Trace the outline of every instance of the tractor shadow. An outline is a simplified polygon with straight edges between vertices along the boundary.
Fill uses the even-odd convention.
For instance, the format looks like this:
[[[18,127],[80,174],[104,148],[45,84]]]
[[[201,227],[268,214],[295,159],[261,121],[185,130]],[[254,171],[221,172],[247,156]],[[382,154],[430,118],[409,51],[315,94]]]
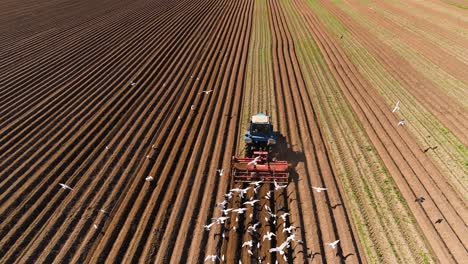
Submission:
[[[294,169],[300,161],[301,162],[305,162],[305,156],[303,152],[298,151],[294,151],[288,143],[286,137],[278,132],[275,132],[276,145],[274,150],[273,151],[273,156],[277,158],[279,160],[284,160],[291,164],[291,169],[290,173],[292,177],[290,178],[298,180],[297,179],[297,174]]]

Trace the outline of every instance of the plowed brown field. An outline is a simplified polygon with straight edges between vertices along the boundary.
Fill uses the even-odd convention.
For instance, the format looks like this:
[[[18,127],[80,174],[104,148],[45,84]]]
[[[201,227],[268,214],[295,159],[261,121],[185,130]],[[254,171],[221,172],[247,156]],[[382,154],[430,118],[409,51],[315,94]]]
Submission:
[[[107,0],[101,1],[81,0],[24,1],[10,0],[0,3],[0,241],[0,263],[203,263],[208,255],[218,255],[217,263],[463,263],[468,257],[467,161],[468,32],[463,1],[457,1],[257,0]],[[232,155],[243,155],[243,135],[252,114],[267,111],[281,137],[277,141],[284,148],[280,158],[292,164],[288,188],[276,191],[273,184],[264,184],[255,191],[249,183],[235,184],[229,176]],[[227,208],[248,208],[244,214],[229,213],[226,223],[203,228],[222,215],[219,204],[230,189],[251,187],[244,196],[227,199]],[[284,227],[295,225],[295,241],[290,241]],[[283,254],[268,251],[288,242]],[[391,111],[395,101],[402,101],[401,113]],[[253,198],[260,200],[256,206],[243,205]],[[269,231],[277,235],[270,241],[263,238]],[[267,206],[277,215],[276,221],[268,215]],[[401,118],[406,118],[406,126],[396,126]],[[327,191],[315,192],[316,186],[326,187]],[[426,198],[422,204],[414,201],[420,196]],[[340,240],[335,249],[328,243]],[[257,231],[247,231],[257,222]],[[448,22],[439,25],[430,19]],[[252,240],[252,248],[243,245]],[[225,169],[221,177],[217,169]],[[71,190],[59,186],[66,183]]]

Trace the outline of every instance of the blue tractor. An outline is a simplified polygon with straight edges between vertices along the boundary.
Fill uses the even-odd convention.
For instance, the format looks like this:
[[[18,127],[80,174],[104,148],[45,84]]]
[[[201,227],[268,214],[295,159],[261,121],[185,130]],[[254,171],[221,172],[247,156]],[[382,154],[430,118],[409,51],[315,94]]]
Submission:
[[[248,182],[262,180],[260,181],[273,182],[273,181],[287,183],[289,179],[289,165],[287,161],[278,160],[276,155],[280,153],[279,145],[277,147],[277,140],[284,141],[277,132],[274,132],[270,119],[265,113],[260,113],[252,116],[249,128],[244,137],[245,143],[245,152],[244,157],[233,156],[231,166],[231,174],[234,178],[234,182]]]
[[[252,157],[256,151],[270,152],[272,146],[276,144],[275,134],[269,117],[263,113],[259,113],[252,116],[249,128],[244,136],[245,144],[246,157]]]

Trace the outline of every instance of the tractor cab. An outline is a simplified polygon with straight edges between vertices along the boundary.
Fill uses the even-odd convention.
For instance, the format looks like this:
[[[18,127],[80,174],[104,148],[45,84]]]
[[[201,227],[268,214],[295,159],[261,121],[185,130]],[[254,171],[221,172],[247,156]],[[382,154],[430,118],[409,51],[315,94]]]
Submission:
[[[263,113],[260,113],[252,116],[249,128],[246,132],[244,138],[246,145],[246,156],[251,157],[255,151],[269,151],[269,146],[276,144],[273,131],[273,127],[268,116]]]

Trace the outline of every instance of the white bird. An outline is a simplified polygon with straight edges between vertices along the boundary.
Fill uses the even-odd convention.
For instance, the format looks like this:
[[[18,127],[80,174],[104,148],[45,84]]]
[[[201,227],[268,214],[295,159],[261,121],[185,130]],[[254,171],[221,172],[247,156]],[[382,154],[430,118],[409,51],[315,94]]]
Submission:
[[[249,232],[253,232],[256,231],[257,228],[260,223],[259,222],[255,224],[248,227],[247,231]]]
[[[110,149],[109,146],[104,147],[107,149],[105,150],[109,150]]]
[[[178,116],[178,120],[181,120],[182,119],[180,115]]]
[[[238,188],[234,188],[230,190],[231,193],[236,192],[242,192],[243,189]]]
[[[329,243],[326,244],[331,247],[333,249],[335,249],[340,241],[341,240],[336,240],[336,241]]]
[[[261,186],[258,186],[254,188],[254,193],[257,194],[259,188],[260,190]]]
[[[254,206],[255,203],[259,202],[259,200],[253,200],[245,202],[244,201],[243,205],[247,205]]]
[[[272,248],[268,251],[271,253],[272,252],[278,252],[281,254],[279,255],[284,255],[284,250],[288,245],[289,247],[289,242],[286,241],[284,242],[279,246],[274,248]]]
[[[234,209],[230,208],[229,209],[221,210],[223,211],[223,215],[226,215],[232,210]]]
[[[287,213],[283,213],[283,214],[279,216],[279,217],[283,219],[283,221],[286,221],[286,217],[291,214]]]
[[[248,209],[246,208],[240,208],[236,209],[233,209],[232,212],[234,212],[238,214],[242,214]]]
[[[328,188],[318,187],[313,187],[315,186],[311,187],[318,193],[323,192],[321,191],[326,191],[327,189]]]
[[[224,224],[225,221],[229,219],[229,217],[219,217],[217,218],[212,218],[212,220],[215,220],[217,224]]]
[[[247,251],[249,255],[252,255],[253,257],[253,253],[249,248],[248,251]]]
[[[203,90],[205,91],[202,91],[198,94],[206,93],[204,94],[208,94],[214,91],[212,90]]]
[[[395,106],[393,110],[392,109],[392,113],[394,113],[400,110],[400,101],[398,101]]]
[[[199,78],[199,77],[197,77],[196,79],[198,82]]]
[[[242,247],[249,246],[247,247],[252,247],[253,245],[253,240],[251,240],[244,242],[242,245]]]
[[[217,206],[223,208],[223,210],[228,203],[228,201],[227,200],[223,200],[222,202],[216,204]]]
[[[148,159],[151,159],[151,156],[149,154],[145,157]]]
[[[216,255],[209,255],[205,258],[205,262],[209,261],[216,262],[216,260],[217,260],[220,258]]]
[[[247,164],[249,165],[254,164],[252,165],[257,165],[257,162],[260,161],[261,157],[259,156],[258,156],[254,158],[255,159],[251,161]]]
[[[100,209],[100,213],[101,212],[104,214],[108,214],[109,212],[108,211],[104,209]]]
[[[271,208],[266,204],[264,206],[267,211],[270,212],[271,212]]]
[[[275,237],[277,236],[272,232],[267,232],[263,237],[263,242],[266,238],[267,239],[271,241],[272,240],[272,236],[276,236]]]
[[[242,198],[245,196],[243,195],[247,193],[247,191],[252,187],[248,187],[244,189],[241,189],[240,194],[239,192],[239,197]]]
[[[210,228],[216,223],[214,222],[212,223],[211,223],[207,225],[205,225],[203,226],[206,231],[210,231]]]
[[[96,224],[93,224],[93,226],[96,230],[97,229],[100,227]]]
[[[154,180],[155,179],[151,176],[149,176],[145,178],[145,182],[146,181],[150,182]]]
[[[59,183],[59,184],[61,187],[62,188],[66,190],[66,189],[71,190],[73,190],[70,186],[62,183]]]
[[[401,119],[397,125],[398,127],[401,126],[405,125],[406,123],[405,119]]]
[[[191,105],[191,110],[194,111],[195,109],[195,105]]]
[[[257,187],[261,185],[262,183],[263,185],[263,180],[258,181],[249,183],[251,185],[255,185]]]
[[[297,227],[290,225],[292,226],[286,227],[288,228],[283,228],[283,233],[286,232],[290,233],[297,228]]]
[[[273,192],[274,191],[268,191],[264,198],[268,200],[270,200],[271,196]]]
[[[283,189],[287,187],[287,185],[278,185],[276,181],[274,181],[275,189],[277,191]]]
[[[291,241],[296,241],[295,238],[296,234],[290,234],[292,235],[288,236],[286,241],[290,242]]]
[[[257,243],[257,248],[260,248],[260,242]]]
[[[223,171],[225,170],[222,169],[218,169],[217,171],[220,177],[221,176],[223,175]]]
[[[135,82],[131,82],[131,86],[133,86],[137,84]]]
[[[233,193],[232,192],[228,192],[230,193],[224,194],[224,196],[225,198],[230,199],[233,197]]]
[[[287,255],[283,255],[283,258],[286,263],[288,262],[288,260],[286,256]]]

